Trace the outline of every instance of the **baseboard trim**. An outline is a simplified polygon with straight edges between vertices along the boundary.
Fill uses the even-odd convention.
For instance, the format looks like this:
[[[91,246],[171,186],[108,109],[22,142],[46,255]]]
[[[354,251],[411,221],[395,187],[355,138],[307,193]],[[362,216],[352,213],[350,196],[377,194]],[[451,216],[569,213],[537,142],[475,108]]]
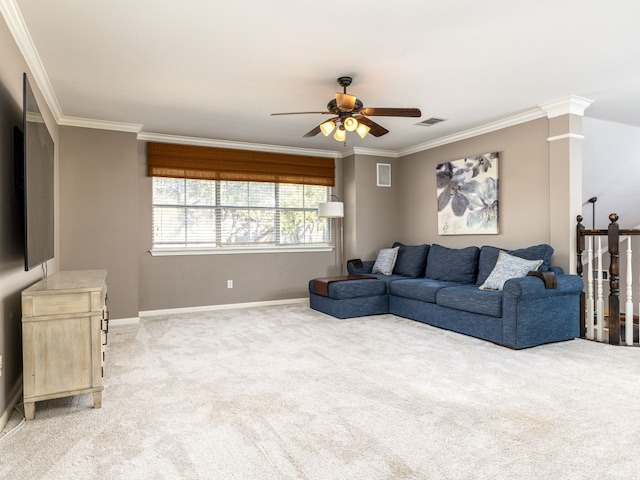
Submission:
[[[138,317],[133,317],[129,318],[115,319],[110,319],[109,322],[110,326],[115,327],[119,326],[128,325],[139,324],[140,322],[140,318]]]
[[[22,376],[20,379],[20,386],[17,392],[9,403],[6,409],[0,417],[0,432],[4,429],[15,407],[20,401],[22,399],[23,393],[22,380]]]
[[[309,300],[306,296],[303,298],[289,299],[266,301],[243,303],[217,305],[177,308],[171,309],[140,311],[139,314],[140,318],[161,315],[172,314],[193,313],[210,311],[236,309],[255,307],[280,305],[299,304],[308,304]]]

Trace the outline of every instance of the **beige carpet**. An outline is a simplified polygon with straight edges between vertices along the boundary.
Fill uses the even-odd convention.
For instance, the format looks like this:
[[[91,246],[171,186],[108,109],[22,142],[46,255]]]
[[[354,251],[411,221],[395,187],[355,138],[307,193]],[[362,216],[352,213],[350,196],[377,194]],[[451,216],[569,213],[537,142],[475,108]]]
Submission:
[[[364,479],[635,479],[640,477],[640,349],[608,346],[580,340],[515,351],[390,315],[340,320],[315,312],[302,304],[149,318],[141,324],[111,329],[103,409],[91,409],[91,395],[38,403],[35,418],[0,441],[0,479]],[[7,427],[19,422],[16,414]]]

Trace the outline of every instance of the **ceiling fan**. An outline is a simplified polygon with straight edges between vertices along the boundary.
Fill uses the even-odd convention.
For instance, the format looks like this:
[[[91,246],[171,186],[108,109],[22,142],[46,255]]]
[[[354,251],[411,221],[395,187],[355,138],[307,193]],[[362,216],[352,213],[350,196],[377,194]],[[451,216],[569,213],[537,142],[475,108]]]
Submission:
[[[275,115],[318,114],[333,115],[335,116],[317,126],[305,134],[304,137],[312,137],[322,132],[327,137],[335,128],[334,137],[337,141],[346,141],[346,131],[356,131],[363,139],[369,132],[377,138],[388,133],[387,129],[367,117],[371,116],[408,117],[421,117],[421,111],[417,108],[389,108],[365,107],[360,99],[347,93],[347,88],[352,82],[352,77],[344,76],[337,79],[338,84],[343,88],[343,93],[337,92],[334,98],[327,105],[327,111],[271,113]]]

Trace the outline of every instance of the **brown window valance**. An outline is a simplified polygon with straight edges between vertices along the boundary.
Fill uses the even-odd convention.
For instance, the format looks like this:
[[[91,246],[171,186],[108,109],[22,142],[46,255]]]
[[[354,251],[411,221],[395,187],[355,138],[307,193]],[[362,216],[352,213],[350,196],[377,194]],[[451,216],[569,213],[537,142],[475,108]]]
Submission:
[[[147,163],[149,176],[215,180],[271,182],[329,186],[335,186],[335,162],[333,158],[315,157],[199,146],[147,142]]]

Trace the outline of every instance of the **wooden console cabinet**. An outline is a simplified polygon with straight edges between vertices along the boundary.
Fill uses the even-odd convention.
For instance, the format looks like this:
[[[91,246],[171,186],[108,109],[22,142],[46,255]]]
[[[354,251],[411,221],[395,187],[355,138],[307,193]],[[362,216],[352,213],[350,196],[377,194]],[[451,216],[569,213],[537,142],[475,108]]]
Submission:
[[[104,355],[108,329],[106,270],[89,270],[58,272],[22,291],[23,375],[24,407],[26,420],[32,420],[35,416],[35,402],[85,393],[93,393],[93,408],[100,408],[102,403]]]

